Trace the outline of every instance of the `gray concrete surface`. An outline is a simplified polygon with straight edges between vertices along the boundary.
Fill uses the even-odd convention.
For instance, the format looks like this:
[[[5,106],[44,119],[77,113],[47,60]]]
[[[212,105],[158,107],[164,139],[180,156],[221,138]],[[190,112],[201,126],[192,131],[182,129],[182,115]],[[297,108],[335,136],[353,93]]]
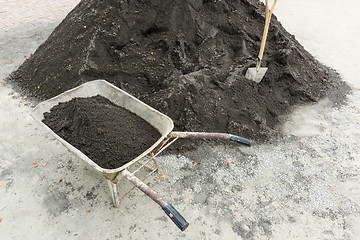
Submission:
[[[290,1],[278,3],[275,13],[286,28],[294,34],[306,48],[321,61],[336,69],[352,87],[353,91],[341,107],[334,106],[326,99],[315,105],[297,107],[291,115],[282,117],[287,121],[281,128],[285,135],[266,145],[256,145],[250,148],[233,145],[212,146],[206,143],[196,151],[175,155],[163,155],[159,157],[160,171],[147,180],[153,188],[169,200],[190,221],[190,227],[184,232],[180,232],[155,203],[139,191],[135,191],[122,201],[119,209],[112,206],[106,182],[75,157],[45,131],[29,116],[34,104],[20,92],[16,93],[11,86],[5,85],[3,79],[20,65],[46,38],[59,21],[16,24],[0,32],[0,219],[0,239],[360,239],[360,189],[359,180],[360,94],[359,71],[356,66],[359,44],[352,40],[360,36],[355,31],[360,19],[355,10],[359,8],[359,3],[353,0],[342,1],[334,0],[331,6],[325,1],[304,0],[300,2]],[[47,2],[48,11],[37,9],[45,17],[51,14],[51,1],[36,1]],[[131,187],[129,183],[124,182],[119,185],[120,193]],[[331,31],[324,23],[332,23],[336,28]],[[18,10],[5,10],[10,15]],[[40,165],[34,168],[33,160]],[[158,178],[163,174],[166,178]]]
[[[57,1],[51,0],[47,1],[41,0],[1,0],[0,5],[0,32],[6,32],[11,31],[17,26],[26,24],[30,26],[36,26],[40,24],[45,23],[57,22],[65,17],[65,16],[80,0],[65,0]]]

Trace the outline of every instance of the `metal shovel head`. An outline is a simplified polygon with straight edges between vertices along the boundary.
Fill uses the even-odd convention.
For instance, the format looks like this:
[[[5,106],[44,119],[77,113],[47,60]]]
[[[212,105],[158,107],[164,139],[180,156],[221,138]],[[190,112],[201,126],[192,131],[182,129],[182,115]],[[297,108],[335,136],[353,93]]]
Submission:
[[[255,67],[253,68],[248,68],[248,69],[245,76],[248,79],[253,81],[257,83],[260,83],[266,72],[268,68],[259,68],[258,72]]]

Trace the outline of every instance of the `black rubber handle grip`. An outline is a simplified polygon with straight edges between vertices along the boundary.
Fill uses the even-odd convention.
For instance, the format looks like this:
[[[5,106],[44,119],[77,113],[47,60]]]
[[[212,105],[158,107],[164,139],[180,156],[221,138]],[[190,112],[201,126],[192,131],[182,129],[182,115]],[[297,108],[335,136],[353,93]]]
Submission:
[[[180,227],[181,231],[184,231],[189,225],[189,224],[185,219],[170,203],[166,203],[162,208],[164,211],[176,225],[179,229]]]
[[[248,139],[234,135],[231,135],[229,139],[231,141],[242,144],[247,146],[251,146],[252,141]]]

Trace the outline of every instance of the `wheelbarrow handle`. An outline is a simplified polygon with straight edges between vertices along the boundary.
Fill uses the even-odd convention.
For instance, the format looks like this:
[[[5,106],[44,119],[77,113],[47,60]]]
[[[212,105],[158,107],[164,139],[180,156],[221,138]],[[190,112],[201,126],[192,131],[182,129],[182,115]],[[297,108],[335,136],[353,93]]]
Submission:
[[[181,214],[169,203],[162,197],[148,186],[141,180],[127,170],[123,170],[122,173],[123,176],[132,183],[149,197],[161,206],[163,210],[170,218],[182,232],[183,231],[189,226],[189,224]]]
[[[251,146],[252,141],[248,139],[234,135],[226,133],[222,133],[204,132],[180,132],[174,131],[169,134],[169,138],[175,138],[173,137],[182,138],[202,139],[216,139],[229,140],[238,143],[248,146]]]

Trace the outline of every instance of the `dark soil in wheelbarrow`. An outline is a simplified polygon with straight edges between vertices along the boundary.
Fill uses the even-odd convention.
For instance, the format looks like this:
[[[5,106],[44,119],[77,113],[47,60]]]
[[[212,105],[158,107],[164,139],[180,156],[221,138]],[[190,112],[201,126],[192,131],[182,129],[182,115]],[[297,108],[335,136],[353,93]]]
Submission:
[[[260,46],[265,20],[265,6],[257,0],[153,0],[149,1],[91,0],[82,0],[78,5],[60,24],[49,37],[21,67],[11,75],[10,79],[28,93],[40,100],[48,99],[85,82],[97,79],[105,79],[167,115],[174,120],[175,130],[186,131],[205,131],[226,132],[261,141],[273,135],[279,123],[279,116],[289,112],[292,106],[298,104],[315,102],[326,96],[334,97],[334,101],[338,101],[345,96],[348,89],[335,72],[319,62],[301,46],[297,40],[283,28],[275,16],[272,17],[262,66],[269,68],[261,83],[257,84],[244,77],[247,69],[254,66]]]
[[[93,161],[101,167],[108,169],[112,169],[120,167],[133,159],[142,153],[155,143],[161,136],[159,132],[143,119],[123,108],[116,105],[107,99],[98,95],[98,96],[86,98],[75,98],[68,102],[60,103],[52,108],[49,113],[45,113],[43,122],[47,125],[57,134],[86,155]]]

